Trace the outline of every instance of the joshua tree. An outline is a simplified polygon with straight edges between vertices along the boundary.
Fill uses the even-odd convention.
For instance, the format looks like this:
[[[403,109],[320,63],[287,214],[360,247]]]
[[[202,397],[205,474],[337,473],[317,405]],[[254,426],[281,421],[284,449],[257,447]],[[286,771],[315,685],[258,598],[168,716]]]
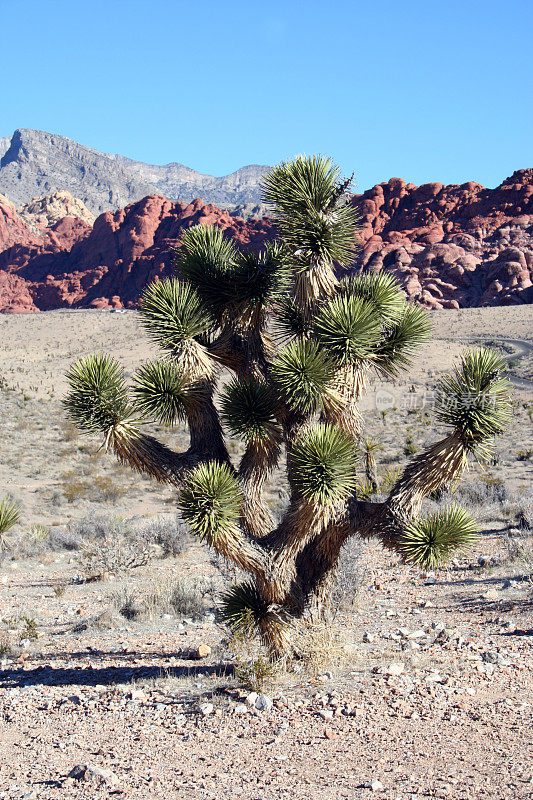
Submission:
[[[121,366],[108,355],[93,355],[74,363],[68,374],[70,390],[65,402],[71,418],[82,430],[103,434],[104,445],[132,468],[179,489],[178,505],[191,530],[248,575],[248,579],[227,592],[221,610],[230,627],[256,631],[274,653],[290,649],[292,625],[325,595],[343,545],[351,536],[373,537],[411,563],[433,565],[474,540],[476,525],[465,511],[455,506],[427,519],[418,519],[423,499],[438,486],[460,478],[470,454],[487,455],[487,441],[502,431],[509,417],[508,388],[497,353],[473,349],[438,387],[435,415],[451,429],[445,437],[411,460],[384,500],[372,503],[356,496],[356,462],[361,432],[360,398],[371,371],[390,379],[406,369],[416,348],[428,339],[431,328],[425,311],[409,303],[391,276],[385,273],[353,275],[346,270],[353,264],[357,216],[345,193],[348,185],[328,158],[300,157],[271,169],[264,179],[263,199],[271,204],[279,237],[259,253],[240,251],[217,227],[197,226],[184,232],[175,263],[175,277],[150,284],[140,300],[140,320],[163,356],[139,367],[128,389]],[[146,433],[142,425],[151,418],[170,426],[185,420],[191,433],[188,451],[179,454]],[[275,467],[286,465],[290,500],[281,521],[276,525],[263,490]],[[240,464],[231,463],[226,444],[227,433],[243,440],[245,448]]]
[[[382,449],[381,445],[375,438],[369,438],[364,441],[365,476],[370,490],[372,494],[377,493],[379,487],[378,482],[377,468],[375,456],[375,453]]]

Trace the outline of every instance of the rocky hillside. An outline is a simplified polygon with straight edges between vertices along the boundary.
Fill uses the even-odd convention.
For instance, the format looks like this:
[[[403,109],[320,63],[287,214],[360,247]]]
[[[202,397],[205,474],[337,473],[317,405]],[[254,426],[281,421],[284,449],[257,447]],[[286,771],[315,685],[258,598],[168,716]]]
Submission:
[[[354,260],[354,269],[387,270],[395,274],[411,299],[433,309],[533,302],[533,169],[517,171],[493,191],[474,183],[445,186],[435,183],[417,187],[395,178],[351,199],[360,212],[362,227]],[[64,307],[133,308],[145,284],[171,272],[172,250],[178,246],[182,230],[199,223],[218,225],[240,244],[259,247],[273,235],[273,222],[267,217],[244,220],[196,198],[192,203],[174,202],[160,195],[151,195],[118,211],[101,214],[91,226],[86,220],[70,215],[55,221],[53,214],[33,215],[31,228],[12,203],[0,197],[0,312],[33,311]],[[32,205],[37,209],[56,207],[57,199]],[[76,204],[68,201],[69,214],[75,213]]]
[[[40,237],[35,237],[25,222],[17,215],[13,204],[0,202],[0,243],[5,236],[9,246],[0,253],[0,311],[21,312],[66,307],[120,308],[133,306],[144,286],[157,277],[170,274],[173,249],[178,246],[182,230],[200,223],[218,225],[240,244],[260,247],[272,233],[270,220],[245,220],[233,217],[227,212],[197,199],[191,203],[175,203],[159,195],[153,195],[116,212],[107,212],[99,216],[92,227],[82,220],[67,216],[43,230]]]
[[[151,194],[161,194],[171,199],[189,202],[198,196],[224,207],[259,202],[259,181],[267,167],[258,165],[246,166],[229,175],[218,177],[203,175],[177,162],[161,166],[134,161],[120,155],[106,154],[79,144],[65,137],[36,130],[21,129],[15,131],[11,137],[0,138],[0,191],[18,206],[30,202],[35,198],[66,190],[82,201],[93,215],[120,208]]]
[[[353,200],[360,210],[362,225],[361,240],[363,244],[362,267],[375,271],[385,268],[397,276],[411,299],[436,308],[494,305],[505,303],[533,302],[532,276],[533,268],[533,168],[517,171],[493,191],[471,181],[460,186],[431,183],[417,187],[397,178],[378,185]]]

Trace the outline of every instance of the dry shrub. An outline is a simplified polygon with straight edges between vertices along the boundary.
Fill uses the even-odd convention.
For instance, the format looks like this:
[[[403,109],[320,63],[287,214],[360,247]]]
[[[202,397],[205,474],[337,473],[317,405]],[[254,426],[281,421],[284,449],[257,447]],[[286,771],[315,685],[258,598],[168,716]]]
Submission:
[[[13,655],[14,651],[10,633],[3,629],[0,633],[0,658],[8,657]]]
[[[520,529],[527,531],[533,530],[533,493],[529,493],[519,499],[519,506],[516,518],[517,524]]]
[[[142,608],[139,599],[138,593],[124,585],[112,597],[113,604],[120,614],[125,618],[129,620],[133,620],[139,617],[142,612]]]
[[[82,542],[78,554],[79,563],[86,580],[98,580],[104,577],[121,575],[130,570],[145,565],[156,556],[155,549],[150,541],[146,539],[142,531],[137,530],[121,520],[109,520],[105,518],[93,518],[84,522],[88,535],[82,538]]]
[[[517,529],[512,529],[507,538],[508,562],[514,566],[522,575],[528,581],[533,585],[533,535],[521,532]]]
[[[346,647],[347,643],[345,629],[339,625],[322,620],[318,621],[302,620],[297,627],[295,636],[296,650],[307,671],[314,676],[322,674],[327,670],[339,668],[347,658]]]
[[[171,514],[167,515],[161,515],[152,519],[143,521],[140,527],[143,537],[159,546],[161,549],[163,557],[176,557],[182,554],[190,547],[192,539],[185,526],[181,518],[178,514]]]
[[[171,614],[182,617],[195,618],[200,617],[213,601],[213,595],[215,590],[213,582],[207,579],[196,581],[181,578],[177,579],[166,579],[151,589],[140,602],[144,613],[151,617],[155,617],[165,614]]]

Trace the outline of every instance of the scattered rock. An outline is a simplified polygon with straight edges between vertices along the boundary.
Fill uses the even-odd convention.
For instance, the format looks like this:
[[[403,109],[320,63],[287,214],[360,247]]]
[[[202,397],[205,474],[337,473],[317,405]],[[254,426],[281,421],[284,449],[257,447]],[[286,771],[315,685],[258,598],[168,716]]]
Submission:
[[[256,709],[260,711],[268,711],[272,708],[273,704],[272,699],[268,696],[264,694],[259,694],[255,700],[254,704]]]
[[[198,659],[202,659],[206,658],[210,655],[212,651],[210,646],[206,644],[200,644],[194,653],[194,657]]]
[[[67,778],[74,780],[91,782],[97,785],[102,786],[115,787],[118,783],[117,778],[111,770],[100,766],[88,763],[74,766],[68,774]]]
[[[372,791],[382,791],[384,787],[381,781],[377,779],[375,779],[367,782],[364,784],[364,788],[370,789]]]
[[[404,671],[404,664],[400,662],[391,662],[386,669],[386,674],[390,676],[400,676]]]

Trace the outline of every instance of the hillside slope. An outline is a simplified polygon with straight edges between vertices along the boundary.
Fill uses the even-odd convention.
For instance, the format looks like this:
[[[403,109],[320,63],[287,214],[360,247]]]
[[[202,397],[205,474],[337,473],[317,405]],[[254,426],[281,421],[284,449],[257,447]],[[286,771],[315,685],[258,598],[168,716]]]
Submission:
[[[267,167],[258,165],[246,166],[229,175],[218,177],[203,175],[181,164],[151,165],[129,159],[120,155],[102,153],[62,136],[37,130],[19,129],[10,137],[0,138],[0,192],[18,206],[31,202],[34,198],[65,190],[81,200],[94,215],[119,208],[152,194],[161,194],[171,199],[189,202],[200,195],[204,200],[226,206],[259,202],[259,181]]]

